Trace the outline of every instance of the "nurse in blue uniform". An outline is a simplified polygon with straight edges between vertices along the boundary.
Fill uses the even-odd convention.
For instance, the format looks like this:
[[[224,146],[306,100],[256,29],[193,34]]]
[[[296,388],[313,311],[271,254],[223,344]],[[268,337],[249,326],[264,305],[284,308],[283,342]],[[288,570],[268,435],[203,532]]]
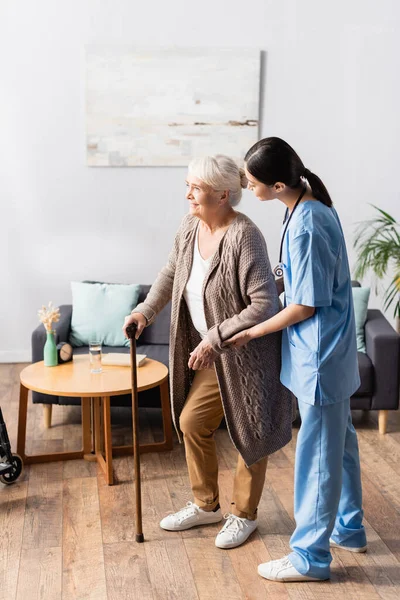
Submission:
[[[360,386],[350,272],[342,228],[330,197],[320,178],[306,169],[296,152],[280,138],[266,138],[255,144],[245,156],[245,169],[250,188],[261,201],[278,199],[286,205],[286,214],[282,232],[279,263],[275,269],[275,275],[281,278],[285,293],[284,309],[272,318],[231,338],[226,344],[236,347],[249,343],[254,339],[283,329],[281,382],[297,397],[302,421],[297,440],[295,467],[295,512],[296,528],[290,540],[292,552],[286,557],[260,565],[257,572],[266,579],[282,581],[303,581],[322,580],[330,578],[331,546],[339,547],[352,552],[366,552],[367,542],[363,525],[362,496],[357,436],[351,420],[350,397]]]

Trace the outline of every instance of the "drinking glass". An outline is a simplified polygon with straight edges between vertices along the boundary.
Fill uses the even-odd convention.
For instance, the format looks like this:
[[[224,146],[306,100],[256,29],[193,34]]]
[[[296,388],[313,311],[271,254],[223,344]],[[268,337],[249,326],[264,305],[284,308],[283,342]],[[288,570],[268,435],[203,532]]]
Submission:
[[[102,370],[101,358],[102,356],[102,342],[98,340],[93,340],[89,342],[89,353],[90,357],[91,373],[100,373]]]

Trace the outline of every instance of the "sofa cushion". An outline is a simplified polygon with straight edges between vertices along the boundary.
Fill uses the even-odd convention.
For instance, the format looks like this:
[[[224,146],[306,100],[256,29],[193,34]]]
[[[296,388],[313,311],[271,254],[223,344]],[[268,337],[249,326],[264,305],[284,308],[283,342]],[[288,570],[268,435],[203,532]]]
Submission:
[[[147,355],[147,357],[158,361],[162,363],[169,368],[169,346],[165,344],[138,344],[137,347],[137,351],[138,353]]]
[[[361,383],[360,387],[354,395],[355,396],[372,396],[373,392],[373,383],[374,379],[373,366],[371,361],[367,354],[358,351],[358,360]]]
[[[358,352],[366,353],[365,338],[365,323],[367,318],[369,295],[370,297],[370,288],[360,287],[353,286],[352,290],[355,318],[356,329],[357,347]]]
[[[120,346],[129,345],[122,331],[125,317],[129,314],[136,304],[139,296],[140,286],[134,285],[77,282],[71,282],[73,301],[70,341],[74,347],[85,346],[92,340],[100,340],[106,346]]]

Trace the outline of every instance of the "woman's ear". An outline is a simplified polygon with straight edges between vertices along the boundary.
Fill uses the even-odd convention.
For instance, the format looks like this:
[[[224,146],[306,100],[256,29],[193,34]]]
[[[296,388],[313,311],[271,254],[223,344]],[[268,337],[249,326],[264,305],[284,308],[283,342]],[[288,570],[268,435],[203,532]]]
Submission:
[[[229,202],[229,190],[223,190],[225,191],[221,192],[220,201],[221,204],[225,204],[225,203]]]

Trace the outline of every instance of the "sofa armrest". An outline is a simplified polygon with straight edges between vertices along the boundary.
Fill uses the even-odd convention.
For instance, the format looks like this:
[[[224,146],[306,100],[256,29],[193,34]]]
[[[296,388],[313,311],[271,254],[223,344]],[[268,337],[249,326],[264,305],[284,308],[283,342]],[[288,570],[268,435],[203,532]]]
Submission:
[[[371,406],[372,409],[381,410],[397,409],[399,406],[399,378],[400,356],[400,336],[393,328],[382,313],[378,310],[369,310],[365,327],[366,351],[374,367],[374,389]]]
[[[70,333],[72,314],[72,305],[60,305],[60,320],[54,324],[56,343],[63,342],[68,342]],[[43,360],[43,350],[46,339],[46,332],[42,323],[32,332],[32,362],[37,362]]]

